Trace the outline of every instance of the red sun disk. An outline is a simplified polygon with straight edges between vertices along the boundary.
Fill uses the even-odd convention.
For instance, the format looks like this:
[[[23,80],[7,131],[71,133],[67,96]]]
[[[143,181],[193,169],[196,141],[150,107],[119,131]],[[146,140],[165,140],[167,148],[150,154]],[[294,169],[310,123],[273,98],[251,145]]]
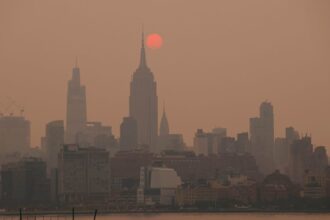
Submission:
[[[147,40],[146,43],[148,48],[154,49],[158,49],[162,46],[163,42],[163,41],[162,37],[158,34],[154,33],[155,34],[151,34],[147,36]]]

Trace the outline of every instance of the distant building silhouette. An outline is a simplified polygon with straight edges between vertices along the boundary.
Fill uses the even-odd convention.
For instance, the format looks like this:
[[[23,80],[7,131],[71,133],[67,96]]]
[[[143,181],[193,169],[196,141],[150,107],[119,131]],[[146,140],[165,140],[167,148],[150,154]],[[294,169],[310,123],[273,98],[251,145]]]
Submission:
[[[229,137],[228,136],[221,138],[221,139],[219,151],[218,153],[236,153],[237,151],[236,146],[236,142],[234,137]]]
[[[242,153],[249,152],[250,148],[250,145],[249,136],[248,132],[244,132],[242,133],[238,133],[237,136],[236,146],[236,150],[238,153]]]
[[[287,171],[288,160],[289,152],[289,146],[286,138],[281,137],[277,137],[276,139],[275,137],[274,148],[274,162],[275,168],[283,173],[287,173],[284,171]]]
[[[27,151],[30,147],[30,121],[26,120],[24,117],[20,116],[15,116],[9,115],[11,116],[1,116],[0,119],[0,147],[1,145],[0,152],[1,154],[22,153]]]
[[[85,86],[81,85],[80,80],[80,68],[76,65],[72,71],[72,79],[68,81],[67,99],[67,103],[66,126],[66,138],[65,143],[75,143],[76,135],[84,130],[86,124],[87,118],[86,94]]]
[[[313,162],[312,171],[317,174],[324,174],[328,165],[328,160],[326,148],[323,146],[319,146],[314,149],[313,158],[314,161]]]
[[[292,127],[287,127],[285,131],[286,135],[285,137],[289,145],[291,145],[295,140],[299,139],[299,135],[298,131],[297,131]]]
[[[222,152],[223,154],[222,149],[223,149],[221,145],[222,143],[222,139],[227,137],[227,129],[225,128],[220,127],[217,127],[213,128],[211,133],[213,137],[214,141],[213,142],[213,148],[212,152],[216,154]]]
[[[170,131],[169,129],[169,125],[166,114],[165,109],[165,107],[163,110],[163,114],[161,119],[160,128],[160,134],[161,138],[163,136],[165,136],[169,135]]]
[[[136,149],[138,146],[138,130],[137,121],[132,117],[125,117],[124,116],[123,121],[120,126],[120,142],[119,140],[121,150],[123,150]]]
[[[137,120],[138,130],[138,143],[141,145],[149,145],[151,150],[151,151],[155,151],[156,146],[157,142],[158,132],[158,107],[157,86],[153,74],[147,65],[146,61],[146,57],[144,43],[144,37],[142,34],[142,45],[141,49],[140,62],[139,66],[135,72],[134,72],[130,86],[129,109],[129,115]]]
[[[46,204],[49,202],[50,188],[49,179],[47,179],[46,168],[46,163],[38,158],[23,158],[18,161],[4,164],[1,167],[1,195],[2,199],[7,207],[16,207],[19,205],[26,207],[34,207],[41,204]]]
[[[305,136],[300,139],[296,140],[291,144],[290,149],[290,158],[289,171],[290,177],[294,182],[298,183],[303,184],[304,180],[303,181],[305,170],[310,168],[312,166],[313,160],[313,147],[311,139],[311,137]]]
[[[260,201],[264,203],[276,201],[284,201],[289,199],[296,198],[299,196],[300,190],[298,186],[291,182],[290,178],[288,176],[281,173],[277,170],[276,171],[266,176],[262,182],[260,184],[259,189],[259,193]]]
[[[276,169],[277,169],[284,173],[288,173],[290,156],[290,147],[291,145],[294,141],[299,139],[299,135],[297,131],[292,127],[287,127],[285,130],[286,135],[284,138],[280,137],[275,138],[274,151],[274,162]]]
[[[218,127],[213,129],[212,132],[204,132],[203,129],[197,129],[197,130],[195,134],[193,145],[194,143],[194,149],[197,155],[202,154],[206,156],[207,155],[222,153],[235,151],[235,138],[227,137],[227,129]]]
[[[76,139],[75,143],[79,144],[80,147],[97,147],[96,144],[96,139],[101,136],[109,136],[114,138],[112,132],[112,127],[110,126],[105,126],[100,122],[87,122],[83,130],[76,134]]]
[[[307,169],[304,173],[303,181],[302,185],[303,187],[302,194],[304,198],[318,199],[326,197],[326,183],[325,178],[326,180],[326,174],[325,172],[319,173],[314,172]]]
[[[274,120],[273,107],[270,102],[263,102],[260,106],[260,116],[255,118],[250,118],[250,137],[252,150],[252,154],[255,156],[256,160],[261,172],[268,174],[274,171],[274,161],[273,157],[274,143]]]
[[[110,161],[109,152],[103,149],[95,148],[80,148],[76,145],[65,145],[59,154],[58,161],[59,166],[58,171],[59,201],[63,204],[89,204],[95,202],[107,202],[110,195]]]
[[[196,133],[195,134],[193,143],[194,149],[197,155],[204,155],[206,156],[217,153],[216,151],[215,153],[215,141],[214,134],[212,133],[204,132],[203,129],[197,129]]]
[[[158,146],[158,152],[164,151],[165,150],[169,150],[180,151],[184,150],[186,146],[185,145],[182,134],[170,134],[169,123],[166,115],[165,108],[163,110],[163,114],[161,119],[160,128],[160,134],[159,134],[157,146]]]
[[[57,156],[63,146],[64,142],[64,122],[61,120],[56,120],[58,121],[53,121],[48,123],[46,126],[45,145],[47,158],[48,170],[50,170],[54,168],[57,168]]]

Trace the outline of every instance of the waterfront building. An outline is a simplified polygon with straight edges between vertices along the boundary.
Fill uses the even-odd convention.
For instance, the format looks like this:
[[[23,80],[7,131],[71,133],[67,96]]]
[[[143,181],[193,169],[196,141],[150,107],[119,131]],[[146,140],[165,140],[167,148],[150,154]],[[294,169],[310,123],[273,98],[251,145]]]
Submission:
[[[16,162],[12,162],[1,165],[1,194],[2,202],[3,206],[7,208],[36,207],[46,207],[49,201],[50,189],[50,183],[48,178],[47,180],[46,162],[38,158],[30,157],[25,157]]]
[[[110,197],[110,160],[109,153],[105,149],[95,148],[96,147],[81,148],[76,145],[64,145],[58,156],[58,187],[59,201],[63,204],[69,205],[80,204],[99,204],[106,203]]]

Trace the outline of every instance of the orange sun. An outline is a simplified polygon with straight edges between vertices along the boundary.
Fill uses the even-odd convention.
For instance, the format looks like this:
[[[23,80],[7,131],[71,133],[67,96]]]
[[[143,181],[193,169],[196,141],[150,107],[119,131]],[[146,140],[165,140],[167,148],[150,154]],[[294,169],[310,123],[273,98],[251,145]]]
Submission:
[[[147,36],[147,41],[146,43],[149,48],[153,49],[157,49],[161,48],[162,44],[163,44],[163,40],[161,36],[158,34],[154,33]]]

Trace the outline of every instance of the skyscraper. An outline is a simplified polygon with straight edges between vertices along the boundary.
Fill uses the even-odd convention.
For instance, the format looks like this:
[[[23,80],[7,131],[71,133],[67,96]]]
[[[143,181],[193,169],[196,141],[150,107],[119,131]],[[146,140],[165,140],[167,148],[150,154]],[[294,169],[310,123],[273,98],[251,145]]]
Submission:
[[[312,142],[311,137],[305,136],[297,140],[293,141],[293,142],[290,147],[290,151],[289,170],[290,177],[294,182],[301,183],[302,185],[305,170],[309,169],[312,167],[313,159],[312,160],[313,154],[313,146]]]
[[[96,144],[96,140],[100,137],[113,137],[112,131],[112,127],[103,125],[101,122],[86,122],[85,128],[80,132],[76,135],[76,143],[81,147],[91,147],[89,146],[97,147]]]
[[[26,120],[23,116],[16,116],[11,115],[7,116],[0,116],[0,144],[1,148],[0,150],[0,154],[20,153],[22,154],[23,153],[30,148],[30,121]]]
[[[129,109],[129,115],[136,119],[138,128],[138,143],[141,145],[149,145],[151,150],[151,151],[155,151],[156,146],[157,142],[158,130],[158,107],[157,86],[153,74],[147,65],[146,61],[146,57],[144,43],[144,36],[142,33],[142,44],[140,58],[140,63],[136,71],[134,72],[130,86]]]
[[[135,149],[137,148],[138,142],[138,129],[136,120],[132,117],[125,117],[124,116],[123,121],[120,126],[120,146],[122,150],[126,150],[131,149],[129,150]]]
[[[84,129],[86,124],[87,118],[86,95],[85,86],[81,85],[80,80],[80,70],[76,64],[72,71],[72,79],[68,81],[67,100],[67,105],[66,128],[66,143],[75,143],[77,133],[82,132]]]
[[[166,116],[165,107],[163,110],[163,114],[161,119],[160,128],[160,136],[168,136],[169,134],[169,124]]]
[[[46,132],[45,141],[47,156],[47,161],[48,169],[57,168],[57,162],[58,154],[64,143],[64,122],[61,120],[56,120],[58,121],[53,121],[48,123],[46,126]]]
[[[183,139],[183,135],[182,134],[174,133],[170,133],[169,123],[166,114],[165,109],[164,107],[163,112],[163,113],[160,124],[160,129],[157,146],[157,151],[160,152],[168,150],[173,151],[180,151],[184,150],[186,146]]]
[[[273,107],[270,102],[263,102],[260,106],[260,116],[255,118],[250,118],[250,133],[251,137],[252,153],[256,159],[259,168],[263,173],[267,174],[272,172],[274,168],[273,149],[274,151],[274,122]]]

